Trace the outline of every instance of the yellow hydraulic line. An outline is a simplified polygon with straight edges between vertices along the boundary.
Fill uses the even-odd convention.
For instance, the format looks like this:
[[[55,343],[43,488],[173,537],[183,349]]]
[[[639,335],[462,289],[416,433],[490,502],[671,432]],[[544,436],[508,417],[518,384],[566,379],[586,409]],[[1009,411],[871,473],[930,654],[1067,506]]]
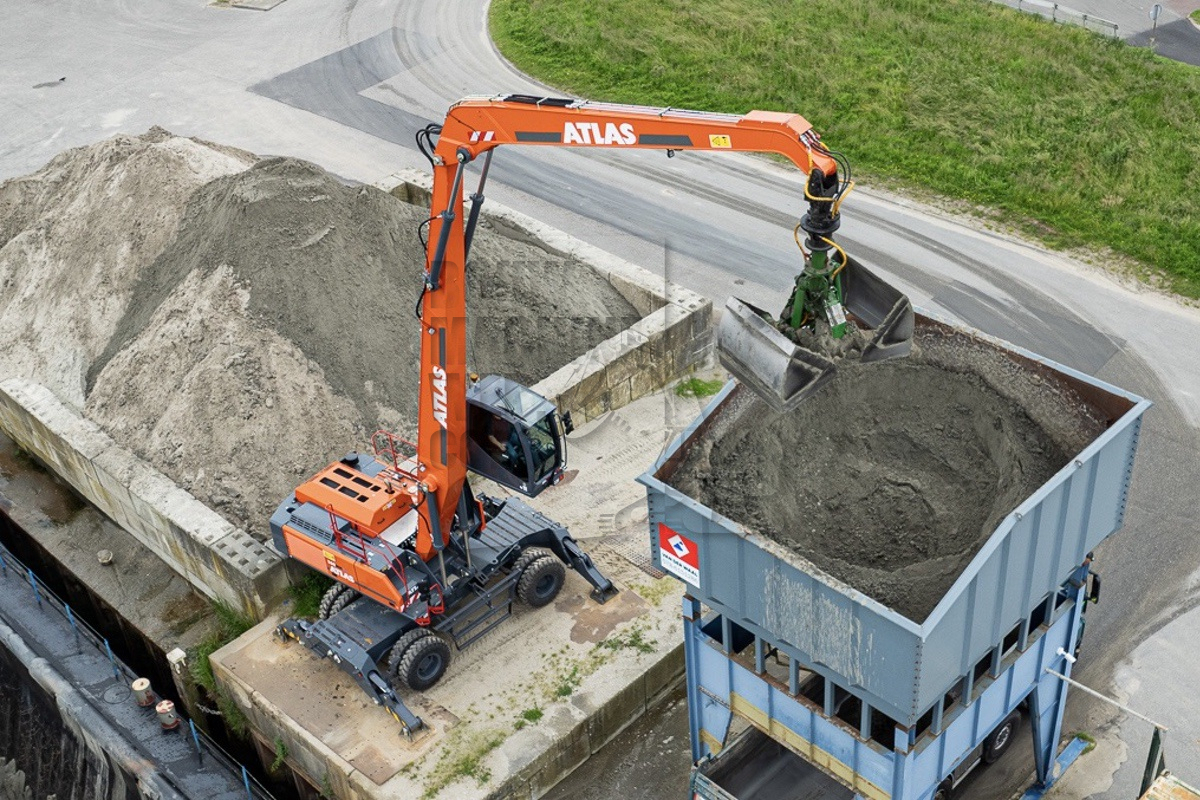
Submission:
[[[802,222],[797,222],[793,230],[793,237],[804,258],[808,258],[808,253],[804,248],[800,240],[798,235]]]
[[[852,191],[855,186],[855,182],[850,180],[838,194],[833,206],[833,213],[836,217],[840,212],[840,206],[845,197]]]
[[[822,241],[832,246],[838,253],[841,257],[841,262],[835,271],[829,276],[830,280],[837,276],[847,264],[848,258],[843,248],[842,248],[835,242],[825,237],[821,237]]]

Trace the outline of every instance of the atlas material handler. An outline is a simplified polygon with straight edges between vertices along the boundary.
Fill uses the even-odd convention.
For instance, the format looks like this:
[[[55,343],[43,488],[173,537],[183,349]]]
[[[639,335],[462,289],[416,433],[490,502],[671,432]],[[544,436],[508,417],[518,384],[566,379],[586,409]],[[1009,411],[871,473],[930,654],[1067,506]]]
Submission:
[[[508,144],[680,150],[752,151],[781,153],[805,171],[808,210],[795,229],[805,231],[804,267],[786,309],[791,327],[841,336],[849,315],[874,333],[860,356],[865,360],[908,353],[913,316],[907,299],[848,257],[831,239],[840,224],[839,205],[853,183],[838,176],[838,159],[799,115],[756,111],[743,116],[512,95],[462,100],[450,108],[442,125],[430,125],[417,134],[417,144],[433,166],[433,187],[422,292],[418,301],[421,344],[418,436],[412,444],[381,431],[373,436],[373,455],[351,453],[320,471],[279,505],[270,522],[276,548],[339,582],[322,599],[320,621],[288,620],[278,632],[302,642],[321,657],[332,657],[410,733],[423,725],[401,700],[395,686],[421,692],[443,676],[454,647],[466,647],[511,614],[514,598],[536,607],[552,602],[561,587],[567,564],[592,584],[594,598],[603,603],[617,591],[565,529],[518,499],[502,501],[473,493],[466,477],[469,470],[530,498],[561,480],[571,418],[528,388],[496,375],[469,381],[466,362],[466,268],[494,148]],[[718,335],[722,364],[779,408],[789,407],[815,389],[834,369],[831,360],[795,344],[763,311],[731,299]],[[469,163],[484,157],[469,213],[464,213],[464,183]]]

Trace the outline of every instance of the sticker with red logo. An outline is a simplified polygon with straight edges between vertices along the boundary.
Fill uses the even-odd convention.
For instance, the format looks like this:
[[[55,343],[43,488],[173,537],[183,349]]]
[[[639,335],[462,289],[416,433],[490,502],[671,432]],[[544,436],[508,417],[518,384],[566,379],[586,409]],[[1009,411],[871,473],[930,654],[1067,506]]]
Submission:
[[[665,524],[659,523],[659,548],[660,562],[664,570],[699,588],[700,579],[698,547],[694,541],[673,530]]]

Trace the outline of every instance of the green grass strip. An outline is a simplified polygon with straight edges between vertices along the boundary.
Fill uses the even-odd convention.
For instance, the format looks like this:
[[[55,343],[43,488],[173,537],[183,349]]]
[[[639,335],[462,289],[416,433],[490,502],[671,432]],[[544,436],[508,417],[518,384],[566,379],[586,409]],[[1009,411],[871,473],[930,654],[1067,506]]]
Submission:
[[[519,67],[570,94],[601,100],[741,113],[754,109],[793,111],[806,116],[830,146],[847,154],[856,172],[877,182],[955,199],[998,212],[1002,220],[1054,247],[1108,249],[1143,265],[1170,290],[1200,298],[1200,69],[1157,57],[1152,52],[980,0],[492,0],[490,30],[501,51]]]

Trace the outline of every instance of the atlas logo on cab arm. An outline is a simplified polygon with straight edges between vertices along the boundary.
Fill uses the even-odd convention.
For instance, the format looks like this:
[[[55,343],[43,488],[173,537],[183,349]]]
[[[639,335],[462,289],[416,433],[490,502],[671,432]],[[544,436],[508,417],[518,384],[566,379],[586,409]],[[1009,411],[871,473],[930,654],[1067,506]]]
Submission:
[[[636,143],[637,139],[632,123],[627,123],[616,124],[611,122],[607,123],[587,122],[566,122],[564,125],[563,144],[601,144],[605,145],[616,144],[631,145]]]

